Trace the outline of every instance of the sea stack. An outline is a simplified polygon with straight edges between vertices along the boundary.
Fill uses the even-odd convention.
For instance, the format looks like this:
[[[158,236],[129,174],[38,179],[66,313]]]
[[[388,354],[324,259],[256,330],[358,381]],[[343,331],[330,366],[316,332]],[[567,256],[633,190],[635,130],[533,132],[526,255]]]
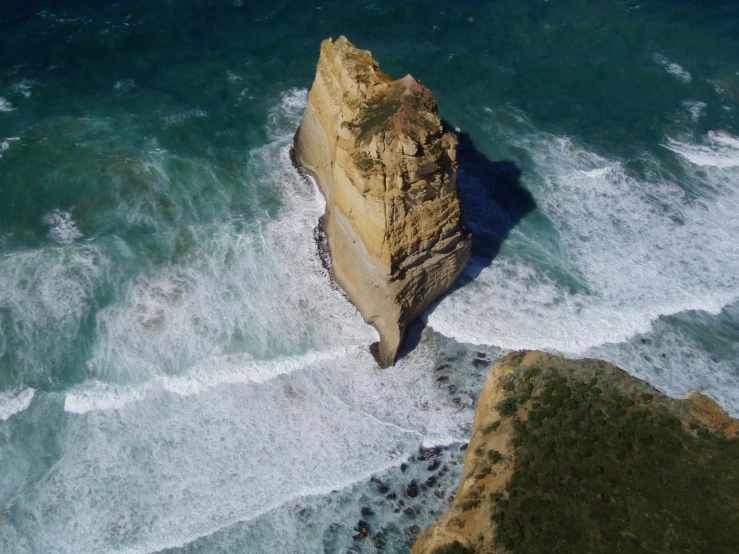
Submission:
[[[295,161],[316,180],[326,199],[326,212],[321,223],[329,246],[332,276],[367,321],[377,329],[381,339],[374,352],[381,367],[393,365],[406,328],[436,299],[451,286],[467,263],[472,238],[462,215],[456,180],[456,134],[445,130],[437,113],[437,103],[431,91],[410,75],[394,80],[382,71],[369,51],[358,49],[343,36],[322,41],[316,75],[295,141]]]

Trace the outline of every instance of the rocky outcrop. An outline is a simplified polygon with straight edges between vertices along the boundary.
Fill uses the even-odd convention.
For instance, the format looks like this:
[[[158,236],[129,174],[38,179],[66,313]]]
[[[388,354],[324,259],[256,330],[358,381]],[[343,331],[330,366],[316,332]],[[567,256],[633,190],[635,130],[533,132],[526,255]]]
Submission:
[[[698,422],[714,433],[719,433],[729,437],[739,437],[739,420],[729,417],[720,405],[712,399],[698,392],[689,392],[682,398],[682,403],[694,420]]]
[[[480,395],[462,475],[453,504],[415,543],[412,554],[535,552],[734,552],[739,544],[736,515],[739,511],[739,484],[736,477],[736,461],[739,457],[739,421],[728,416],[715,401],[699,393],[689,393],[681,400],[670,398],[611,364],[597,360],[571,360],[535,351],[507,353],[492,366]]]
[[[335,41],[328,39],[321,44],[316,76],[300,126],[296,134],[294,150],[296,162],[315,178],[326,199],[327,206],[322,225],[328,240],[333,277],[367,321],[377,329],[381,340],[375,353],[381,366],[392,365],[407,325],[415,319],[456,280],[468,259],[471,239],[462,216],[456,182],[456,136],[442,127],[433,93],[410,75],[394,80],[382,72],[369,51],[357,49],[343,36]]]

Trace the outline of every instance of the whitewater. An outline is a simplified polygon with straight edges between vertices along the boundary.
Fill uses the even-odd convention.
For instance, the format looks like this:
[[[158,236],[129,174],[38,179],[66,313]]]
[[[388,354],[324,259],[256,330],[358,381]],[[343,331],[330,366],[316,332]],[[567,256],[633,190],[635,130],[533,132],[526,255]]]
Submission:
[[[441,514],[458,483],[477,398],[489,365],[506,349],[532,348],[609,360],[675,398],[696,389],[714,398],[733,416],[739,416],[739,144],[739,64],[734,6],[722,15],[689,3],[675,8],[654,0],[646,2],[463,2],[443,9],[431,2],[377,2],[359,8],[338,1],[319,4],[226,1],[140,2],[128,0],[103,8],[85,1],[54,10],[33,2],[0,9],[0,154],[0,549],[11,553],[408,552],[419,531]],[[314,74],[320,39],[340,33],[371,52],[394,77],[412,72],[437,94],[441,115],[461,134],[459,182],[465,213],[475,236],[471,261],[456,286],[415,324],[396,367],[380,371],[367,348],[378,337],[333,283],[318,254],[313,232],[326,205],[316,185],[293,168],[289,153]],[[371,527],[367,539],[354,539],[360,519]]]

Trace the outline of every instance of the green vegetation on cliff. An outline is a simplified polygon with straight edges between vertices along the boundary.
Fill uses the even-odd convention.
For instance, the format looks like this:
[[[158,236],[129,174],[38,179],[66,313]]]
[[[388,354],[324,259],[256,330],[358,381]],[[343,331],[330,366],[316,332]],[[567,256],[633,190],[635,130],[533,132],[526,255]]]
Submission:
[[[356,139],[360,142],[365,142],[375,135],[381,132],[386,132],[390,130],[392,126],[392,119],[402,107],[402,100],[403,86],[391,86],[391,87],[383,93],[376,96],[370,101],[364,105],[357,117],[357,120],[351,124],[359,128],[359,133]]]
[[[443,546],[435,550],[432,554],[475,554],[475,550],[470,547],[465,547],[458,542],[451,543],[453,544]]]
[[[578,553],[632,553],[636,552],[725,553],[739,552],[739,440],[712,433],[688,415],[682,402],[664,397],[643,382],[633,379],[606,363],[593,360],[573,361],[550,357],[501,378],[508,398],[496,407],[502,416],[514,418],[514,471],[504,494],[491,494],[495,541],[500,550],[513,553],[557,552]]]

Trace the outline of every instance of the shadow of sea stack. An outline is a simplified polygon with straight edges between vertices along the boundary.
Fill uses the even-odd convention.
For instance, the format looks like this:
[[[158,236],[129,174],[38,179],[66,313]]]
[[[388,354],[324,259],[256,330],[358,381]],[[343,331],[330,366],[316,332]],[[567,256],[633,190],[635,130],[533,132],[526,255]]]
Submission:
[[[455,286],[462,286],[477,277],[482,269],[488,266],[498,254],[502,245],[514,227],[528,214],[537,207],[532,194],[520,184],[522,171],[518,165],[511,161],[492,161],[476,148],[469,134],[462,132],[457,134],[459,141],[457,153],[459,166],[458,183],[463,211],[473,234],[472,254],[473,262],[468,265]]]

